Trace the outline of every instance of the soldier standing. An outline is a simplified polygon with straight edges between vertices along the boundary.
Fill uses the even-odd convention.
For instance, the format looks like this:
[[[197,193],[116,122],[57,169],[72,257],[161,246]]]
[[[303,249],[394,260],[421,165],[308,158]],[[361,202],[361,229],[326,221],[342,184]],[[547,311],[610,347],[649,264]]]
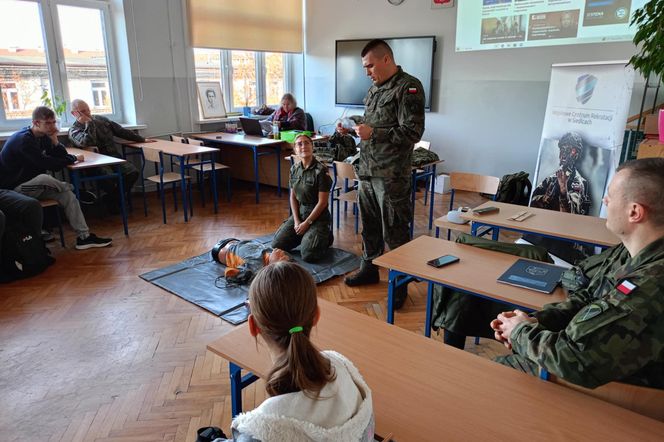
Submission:
[[[411,219],[411,161],[414,144],[420,140],[424,130],[424,94],[421,82],[416,78],[404,72],[395,62],[391,48],[384,40],[371,40],[361,52],[363,66],[373,83],[364,100],[365,114],[362,123],[353,128],[361,140],[358,176],[360,180],[359,189],[359,204],[362,223],[363,256],[360,270],[344,279],[348,287],[376,283],[380,280],[378,270],[372,261],[383,253],[385,242],[392,250],[409,241],[409,223]],[[407,296],[407,285],[402,285],[394,291],[395,308],[401,308]]]
[[[272,242],[273,248],[289,251],[300,245],[302,258],[307,262],[314,262],[321,259],[331,244],[333,239],[331,232],[331,217],[328,207],[329,195],[332,183],[327,167],[316,159],[313,154],[313,143],[310,137],[306,135],[298,135],[295,140],[295,150],[301,161],[291,167],[290,176],[290,203],[292,215],[279,227]]]
[[[662,318],[664,306],[664,195],[661,190],[664,186],[664,158],[648,158],[625,163],[619,167],[608,189],[604,202],[607,207],[607,228],[621,239],[621,244],[583,261],[563,275],[563,284],[568,290],[568,299],[564,302],[548,305],[531,316],[519,310],[501,313],[491,324],[497,339],[513,350],[514,354],[497,358],[499,362],[535,375],[542,368],[567,381],[592,389],[612,381],[616,381],[664,389],[664,322]]]
[[[583,152],[583,141],[580,135],[574,132],[568,132],[558,141],[560,166],[553,175],[544,179],[533,192],[531,206],[564,212],[585,215],[589,214],[591,203],[588,181],[582,176],[576,167],[576,162],[581,156]]]

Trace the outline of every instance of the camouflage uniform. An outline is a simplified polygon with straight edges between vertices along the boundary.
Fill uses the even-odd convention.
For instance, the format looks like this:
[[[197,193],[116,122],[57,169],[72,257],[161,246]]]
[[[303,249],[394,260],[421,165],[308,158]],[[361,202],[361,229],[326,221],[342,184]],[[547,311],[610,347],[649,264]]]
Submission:
[[[564,212],[585,215],[589,214],[591,202],[589,187],[586,179],[582,177],[577,169],[573,169],[568,179],[567,192],[567,196],[563,198],[560,193],[558,180],[555,174],[544,179],[533,193],[531,206]]]
[[[313,262],[321,259],[330,245],[330,228],[331,218],[329,210],[325,209],[302,236],[295,233],[293,215],[284,221],[277,231],[272,242],[272,247],[290,251],[301,244],[301,255],[304,261]],[[299,213],[302,222],[311,214],[318,202],[318,192],[330,192],[332,180],[329,175],[327,166],[314,159],[311,165],[305,169],[300,161],[291,167],[289,185],[299,204]]]
[[[68,134],[69,138],[76,147],[85,147],[96,146],[101,154],[119,158],[123,158],[120,150],[113,139],[113,136],[137,142],[143,142],[146,140],[142,137],[103,116],[93,115],[91,121],[87,123],[82,123],[75,121],[69,130]],[[130,162],[128,161],[119,165],[124,179],[125,188],[126,192],[129,192],[140,175],[138,169]],[[107,194],[114,196],[118,193],[115,189],[115,180],[100,180],[100,184]],[[106,174],[110,174],[115,173],[111,167],[101,167],[100,169]]]
[[[371,261],[383,253],[385,241],[392,250],[410,240],[409,223],[411,219],[411,164],[414,144],[420,140],[424,130],[424,92],[419,80],[405,72],[399,67],[397,73],[380,86],[374,85],[370,88],[364,101],[365,111],[363,122],[374,129],[370,139],[361,141],[358,175],[360,179],[359,194],[360,215],[363,227],[362,234],[364,251],[362,260]]]
[[[635,258],[631,257],[623,245],[616,246],[581,262],[578,266],[567,271],[563,276],[563,284],[569,291],[568,301],[548,305],[534,315],[538,323],[523,323],[516,326],[510,336],[515,354],[499,358],[498,362],[536,374],[540,366],[561,378],[584,387],[593,388],[612,381],[616,381],[664,389],[664,297],[664,237],[646,246]],[[637,286],[626,295],[617,288],[626,281]]]

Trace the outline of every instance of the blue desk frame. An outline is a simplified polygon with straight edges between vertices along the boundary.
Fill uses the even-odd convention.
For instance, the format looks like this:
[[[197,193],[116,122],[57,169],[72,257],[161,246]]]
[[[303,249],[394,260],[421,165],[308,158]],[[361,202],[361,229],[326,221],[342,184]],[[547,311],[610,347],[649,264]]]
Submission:
[[[500,229],[517,232],[518,233],[525,234],[525,233],[568,242],[573,243],[577,243],[594,247],[599,247],[604,249],[610,247],[610,246],[575,239],[571,239],[558,236],[545,234],[528,230],[499,226],[484,222],[473,220],[471,223],[471,236],[477,236],[477,231],[482,227],[488,227],[492,229],[492,239],[497,242]]]
[[[260,185],[259,180],[259,174],[258,161],[259,157],[269,155],[276,155],[277,173],[277,194],[280,198],[282,194],[281,183],[281,142],[270,144],[263,146],[251,145],[247,143],[240,143],[227,139],[214,140],[210,138],[198,138],[194,136],[194,137],[203,141],[207,144],[217,144],[242,148],[251,148],[253,156],[254,179],[255,187],[255,203],[259,204]],[[264,151],[260,152],[258,148],[273,149],[273,152]]]
[[[433,222],[434,194],[435,183],[437,164],[437,162],[435,163],[423,166],[424,172],[418,173],[417,168],[413,168],[411,176],[412,176],[411,189],[411,199],[412,209],[410,231],[410,237],[413,238],[414,232],[415,205],[416,199],[416,184],[418,180],[425,178],[429,178],[430,182],[429,190],[430,194],[429,211],[429,220],[428,229],[431,230]],[[426,198],[425,200],[425,206],[426,204]]]
[[[85,177],[80,176],[80,170],[90,170],[88,169],[68,169],[76,197],[80,200],[80,186],[82,182],[103,180],[104,179],[111,179],[114,177],[118,179],[120,198],[120,208],[123,222],[124,234],[128,237],[128,225],[126,208],[125,203],[124,184],[122,175],[119,164],[113,165],[114,173],[112,174],[97,175]]]
[[[229,364],[231,393],[232,419],[242,412],[242,389],[250,385],[259,379],[256,375],[250,372],[243,376],[241,372],[242,368],[238,365],[230,361]]]

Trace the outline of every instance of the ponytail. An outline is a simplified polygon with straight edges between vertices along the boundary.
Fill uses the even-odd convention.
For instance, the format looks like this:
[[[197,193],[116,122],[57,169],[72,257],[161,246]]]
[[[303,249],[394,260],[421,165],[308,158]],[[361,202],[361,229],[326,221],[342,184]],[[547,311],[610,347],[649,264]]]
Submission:
[[[335,379],[335,374],[329,360],[323,356],[310,340],[310,335],[317,313],[317,301],[315,284],[310,274],[297,264],[289,262],[279,262],[265,267],[258,273],[251,286],[249,295],[252,313],[263,337],[282,350],[282,354],[275,363],[267,378],[266,391],[271,396],[300,391],[311,397],[317,397],[324,386]]]

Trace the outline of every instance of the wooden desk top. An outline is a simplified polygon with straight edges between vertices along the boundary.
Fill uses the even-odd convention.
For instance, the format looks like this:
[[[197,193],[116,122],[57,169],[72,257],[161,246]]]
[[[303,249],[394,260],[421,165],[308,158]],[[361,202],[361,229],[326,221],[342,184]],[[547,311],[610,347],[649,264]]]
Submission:
[[[276,140],[268,138],[223,132],[212,132],[214,133],[209,133],[193,135],[190,137],[202,140],[223,143],[233,144],[247,146],[267,146],[281,143],[289,147],[293,145],[292,144],[282,140]],[[326,139],[329,137],[318,135],[312,137],[313,142]]]
[[[131,147],[147,149],[160,150],[166,154],[178,156],[186,156],[202,154],[206,153],[217,152],[219,149],[206,146],[200,146],[175,142],[164,140],[156,140],[155,142],[139,143],[141,142],[136,143],[126,144]]]
[[[462,218],[492,225],[547,235],[605,246],[611,246],[621,243],[619,239],[605,227],[606,219],[597,217],[573,214],[543,209],[498,202],[490,201],[482,204],[477,208],[492,206],[498,207],[501,211],[484,215],[475,215],[471,212],[467,212],[461,215]],[[535,214],[522,222],[513,221],[506,219],[525,210]]]
[[[372,390],[377,432],[382,435],[394,431],[394,439],[400,441],[481,440],[512,440],[516,441],[553,440],[661,440],[664,424],[564,387],[550,383],[501,365],[323,300],[319,300],[321,318],[318,326],[312,333],[313,340],[320,349],[333,349],[345,355],[356,365]],[[271,365],[267,349],[259,338],[258,350],[245,323],[207,346],[209,350],[264,378]]]
[[[126,160],[77,148],[67,147],[66,149],[69,154],[74,155],[78,155],[80,154],[84,156],[84,162],[78,162],[72,165],[68,165],[67,167],[72,170],[81,170],[95,167],[110,166],[126,162]]]
[[[427,236],[421,236],[375,259],[374,264],[445,284],[495,299],[536,310],[541,309],[545,304],[564,301],[566,297],[564,290],[558,286],[551,295],[497,282],[498,278],[520,257],[503,253],[490,251],[467,245]],[[460,258],[460,262],[437,269],[426,264],[427,261],[449,253]]]
[[[246,146],[269,146],[283,143],[283,141],[260,137],[241,134],[235,134],[223,132],[214,132],[211,133],[192,135],[192,138],[208,141],[231,144]]]

